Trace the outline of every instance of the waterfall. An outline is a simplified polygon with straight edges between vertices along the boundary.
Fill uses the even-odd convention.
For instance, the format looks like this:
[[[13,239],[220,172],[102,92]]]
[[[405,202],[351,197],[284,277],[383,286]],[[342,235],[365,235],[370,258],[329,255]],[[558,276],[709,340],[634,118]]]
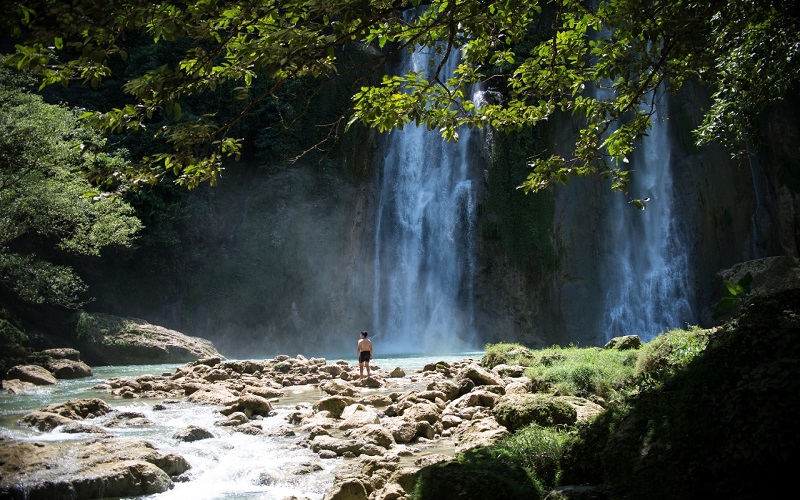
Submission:
[[[683,327],[697,319],[690,297],[688,251],[687,244],[673,212],[674,192],[668,124],[665,120],[668,113],[667,104],[660,103],[653,118],[652,129],[631,160],[631,172],[630,192],[635,196],[648,199],[646,210],[636,210],[622,195],[616,195],[609,208],[607,234],[609,238],[603,273],[605,295],[601,330],[607,340],[619,335],[636,334],[646,341],[671,328]]]
[[[378,165],[378,206],[376,218],[373,313],[373,332],[379,343],[381,354],[456,352],[474,349],[473,277],[475,265],[474,239],[476,200],[476,181],[470,166],[470,130],[459,130],[459,142],[445,142],[437,131],[411,124],[384,136],[383,156]],[[419,48],[406,56],[397,71],[401,74],[411,71],[428,73],[438,66],[440,58],[433,49]],[[451,75],[459,59],[451,54],[443,79]]]

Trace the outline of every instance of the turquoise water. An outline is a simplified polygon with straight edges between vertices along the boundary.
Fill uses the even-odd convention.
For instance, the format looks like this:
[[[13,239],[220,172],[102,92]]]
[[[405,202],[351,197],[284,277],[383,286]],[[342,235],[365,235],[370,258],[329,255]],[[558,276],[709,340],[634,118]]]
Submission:
[[[280,500],[292,495],[317,500],[321,500],[332,483],[335,468],[343,463],[341,458],[324,460],[301,444],[303,436],[282,437],[280,430],[288,426],[287,417],[300,401],[312,401],[323,395],[318,388],[305,386],[287,388],[287,396],[274,404],[274,414],[259,421],[266,434],[257,436],[246,435],[214,424],[222,418],[215,407],[182,402],[166,405],[166,410],[153,410],[156,400],[122,399],[91,388],[109,378],[160,374],[175,371],[176,364],[109,366],[93,368],[93,376],[85,379],[60,381],[56,386],[41,387],[27,395],[0,395],[0,435],[20,440],[59,441],[92,439],[97,436],[61,433],[58,429],[46,434],[18,425],[16,421],[28,412],[53,403],[82,398],[99,397],[118,410],[138,412],[151,421],[152,425],[133,427],[108,426],[111,414],[88,422],[101,427],[118,438],[143,439],[152,443],[160,452],[181,454],[190,464],[189,481],[176,483],[173,490],[147,498],[183,500],[189,498],[195,499]],[[400,366],[410,376],[429,363],[440,361],[450,362],[468,358],[480,359],[482,351],[447,355],[378,357],[371,364],[387,370]],[[189,425],[196,425],[212,431],[214,438],[190,443],[180,442],[172,438],[175,433]],[[307,463],[318,464],[322,469],[309,474],[298,474],[297,470]],[[329,358],[328,363],[335,363],[337,359]]]

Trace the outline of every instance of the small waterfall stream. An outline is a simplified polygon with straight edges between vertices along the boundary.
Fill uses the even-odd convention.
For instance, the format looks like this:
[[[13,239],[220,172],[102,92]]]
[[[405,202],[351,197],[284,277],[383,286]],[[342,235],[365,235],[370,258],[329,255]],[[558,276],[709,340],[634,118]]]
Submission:
[[[444,141],[438,131],[412,125],[385,135],[384,155],[379,161],[379,198],[376,218],[373,315],[373,331],[380,341],[382,351],[390,354],[444,352],[454,352],[474,349],[473,316],[474,231],[476,203],[475,182],[470,166],[470,130],[461,130],[458,143]],[[401,75],[411,71],[430,73],[438,64],[439,58],[433,49],[419,48],[405,57],[398,71]],[[443,78],[448,78],[457,64],[458,57],[450,56]]]
[[[620,335],[637,334],[645,341],[671,328],[683,327],[697,319],[690,297],[691,289],[688,275],[689,271],[687,243],[673,213],[674,190],[669,137],[667,105],[662,103],[658,107],[650,133],[631,160],[632,169],[630,191],[633,197],[649,198],[646,210],[636,210],[622,195],[615,195],[608,209],[607,249],[603,273],[604,279],[604,313],[600,327],[607,340]]]

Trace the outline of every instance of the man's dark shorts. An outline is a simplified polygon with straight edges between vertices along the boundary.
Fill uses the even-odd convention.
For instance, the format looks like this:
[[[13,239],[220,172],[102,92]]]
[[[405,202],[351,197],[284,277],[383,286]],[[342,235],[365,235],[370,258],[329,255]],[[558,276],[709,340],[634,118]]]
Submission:
[[[363,363],[369,361],[370,359],[371,352],[369,351],[361,351],[360,354],[359,359],[359,363]]]

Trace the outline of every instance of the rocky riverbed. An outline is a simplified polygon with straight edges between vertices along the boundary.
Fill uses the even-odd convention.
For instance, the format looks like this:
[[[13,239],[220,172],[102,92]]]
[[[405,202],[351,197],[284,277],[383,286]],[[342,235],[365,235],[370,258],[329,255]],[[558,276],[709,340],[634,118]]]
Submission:
[[[176,440],[190,442],[211,438],[220,427],[247,436],[279,435],[293,439],[296,446],[315,453],[323,463],[333,460],[337,465],[328,469],[332,475],[324,499],[401,499],[409,493],[419,468],[453,457],[456,452],[494,442],[508,433],[510,425],[492,411],[498,403],[507,406],[532,395],[531,381],[523,376],[521,367],[500,365],[486,371],[476,359],[432,362],[411,374],[397,368],[374,366],[370,377],[360,380],[357,364],[300,356],[280,356],[262,361],[229,361],[217,356],[199,360],[165,373],[127,378],[110,378],[95,387],[107,399],[153,401],[153,411],[186,404],[212,408],[217,417],[212,425],[188,425],[171,436]],[[147,427],[149,421],[143,413],[116,410],[100,399],[83,399],[49,405],[23,415],[18,424],[42,432],[42,441],[19,441],[4,437],[0,457],[0,495],[15,498],[93,498],[124,495],[146,495],[170,490],[176,482],[191,480],[190,464],[180,454],[162,453],[145,440],[132,440],[110,435],[103,429],[112,426]],[[567,418],[583,419],[602,410],[596,403],[576,398],[563,399],[573,409]],[[51,432],[80,432],[88,437],[78,442],[51,442],[45,438]],[[290,411],[275,412],[275,405],[288,406]],[[320,465],[309,461],[308,469],[323,469]],[[103,426],[95,425],[102,418]]]

